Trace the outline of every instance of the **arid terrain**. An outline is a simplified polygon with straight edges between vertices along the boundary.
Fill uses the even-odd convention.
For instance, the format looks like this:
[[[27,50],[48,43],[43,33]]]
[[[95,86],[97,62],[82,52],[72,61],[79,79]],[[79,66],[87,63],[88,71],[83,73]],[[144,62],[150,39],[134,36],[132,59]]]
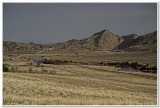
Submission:
[[[88,38],[81,40],[77,40],[73,39],[66,42],[54,44],[48,44],[22,43],[6,41],[3,42],[3,104],[6,105],[157,105],[157,32],[155,32],[140,36],[133,34],[125,36],[119,36],[114,34],[107,30],[103,30],[94,34]],[[138,71],[133,72],[120,70],[124,66],[134,66]]]

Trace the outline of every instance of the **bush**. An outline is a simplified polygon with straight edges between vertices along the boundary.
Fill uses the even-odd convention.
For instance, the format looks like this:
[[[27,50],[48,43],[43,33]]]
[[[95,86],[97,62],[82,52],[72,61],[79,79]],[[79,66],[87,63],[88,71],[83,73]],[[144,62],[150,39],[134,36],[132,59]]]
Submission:
[[[3,64],[3,72],[9,72],[9,67],[8,69],[7,65]]]
[[[38,64],[35,66],[40,67],[40,63],[36,63]]]
[[[32,72],[32,68],[30,67],[29,66],[28,72],[31,73]]]

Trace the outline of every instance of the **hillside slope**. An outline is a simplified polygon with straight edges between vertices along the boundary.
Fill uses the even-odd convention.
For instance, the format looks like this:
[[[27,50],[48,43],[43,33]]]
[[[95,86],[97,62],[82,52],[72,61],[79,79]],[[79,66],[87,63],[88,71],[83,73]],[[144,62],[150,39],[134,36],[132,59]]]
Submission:
[[[116,35],[107,30],[103,30],[94,34],[88,38],[87,38],[80,40],[75,40],[75,39],[67,41],[67,42],[55,44],[54,47],[56,48],[53,50],[107,50],[111,51],[114,48],[122,41],[122,37]]]
[[[99,32],[98,32],[87,38],[80,40],[73,39],[66,42],[63,42],[55,44],[49,44],[45,45],[43,44],[27,43],[22,43],[10,41],[3,41],[3,52],[6,53],[12,53],[12,52],[16,53],[23,52],[46,53],[53,53],[56,51],[98,51],[104,50],[107,51],[156,51],[157,49],[157,31],[147,34],[141,36],[134,34],[132,34],[124,36],[119,36],[107,30],[103,30]]]
[[[140,36],[134,34],[126,36],[122,36],[124,39],[124,41],[118,45],[115,49],[119,50],[132,51],[156,51],[157,49],[157,33],[156,31],[154,32]]]
[[[35,52],[49,48],[49,46],[44,46],[46,45],[31,43],[33,42],[27,43],[23,43],[11,41],[3,41],[3,52],[6,53],[24,53],[22,52],[26,53],[25,52],[31,53],[31,52],[35,53]]]

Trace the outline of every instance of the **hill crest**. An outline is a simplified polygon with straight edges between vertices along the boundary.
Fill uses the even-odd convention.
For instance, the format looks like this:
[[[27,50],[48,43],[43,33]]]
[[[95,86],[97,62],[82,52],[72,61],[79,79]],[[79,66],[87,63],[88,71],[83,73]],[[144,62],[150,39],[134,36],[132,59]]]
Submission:
[[[108,30],[105,29],[95,33],[87,38],[79,40],[74,39],[59,43],[55,44],[44,45],[42,44],[36,44],[31,42],[29,43],[22,43],[11,41],[3,41],[3,52],[7,52],[26,51],[31,51],[36,52],[41,51],[41,53],[46,53],[46,51],[50,52],[59,51],[87,51],[91,50],[95,51],[99,50],[112,51],[138,51],[151,50],[155,51],[157,48],[157,33],[156,31],[151,33],[140,36],[135,34],[126,35],[124,36],[120,36],[116,35]]]

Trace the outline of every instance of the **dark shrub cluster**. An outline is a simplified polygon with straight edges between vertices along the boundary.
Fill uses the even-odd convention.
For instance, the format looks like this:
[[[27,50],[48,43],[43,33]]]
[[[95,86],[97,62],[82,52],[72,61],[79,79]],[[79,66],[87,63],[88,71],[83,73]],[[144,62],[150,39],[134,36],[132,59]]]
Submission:
[[[156,73],[157,71],[157,66],[155,65],[156,66],[151,66],[148,64],[144,65],[146,64],[139,64],[136,62],[126,62],[128,61],[122,62],[111,62],[107,63],[103,62],[84,62],[68,60],[55,60],[49,59],[51,60],[46,60],[42,63],[47,64],[53,64],[57,65],[70,64],[76,64],[87,65],[91,65],[106,66],[114,66],[119,67],[130,66],[138,70],[145,72],[151,72]]]
[[[130,66],[134,68],[144,72],[148,72],[157,73],[157,66],[156,65],[152,66],[151,66],[148,64],[144,65],[146,64],[139,64],[136,62],[130,62],[132,63],[126,62],[109,62],[111,63],[107,63],[107,65],[119,67],[128,66]]]
[[[72,63],[72,60],[53,60],[49,59],[51,60],[47,60],[42,63],[47,64],[58,64],[56,65],[65,64]]]
[[[3,72],[9,72],[9,69],[7,65],[5,64],[3,64]]]

